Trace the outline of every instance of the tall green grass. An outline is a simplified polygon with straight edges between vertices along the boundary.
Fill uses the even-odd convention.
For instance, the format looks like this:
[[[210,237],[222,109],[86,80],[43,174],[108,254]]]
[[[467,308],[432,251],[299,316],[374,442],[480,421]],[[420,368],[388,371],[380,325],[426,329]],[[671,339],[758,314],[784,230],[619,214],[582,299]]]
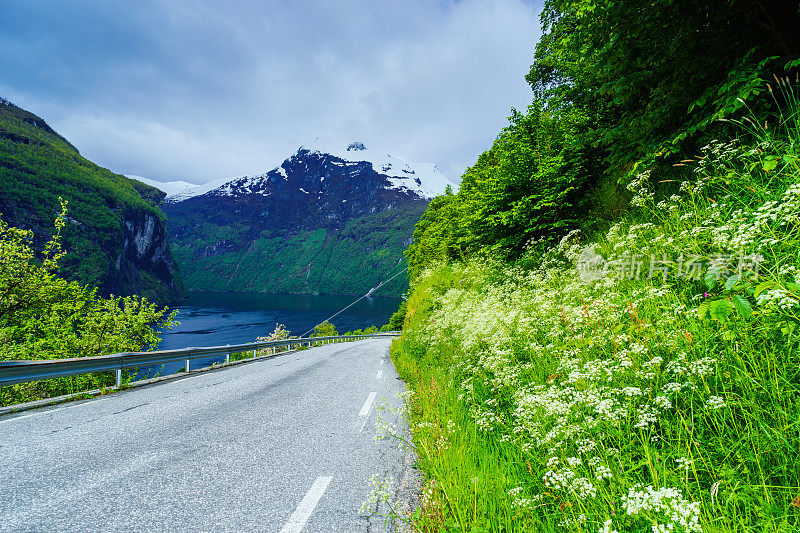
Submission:
[[[427,477],[423,503],[414,520],[419,531],[742,532],[800,531],[800,278],[800,131],[796,105],[792,105],[776,126],[749,123],[746,140],[709,144],[696,159],[684,161],[686,181],[658,183],[659,177],[644,171],[631,185],[636,211],[590,246],[580,234],[571,234],[543,257],[527,259],[538,268],[518,268],[487,257],[427,269],[413,285],[403,336],[391,348],[395,365],[412,390],[408,412],[420,464]],[[606,270],[585,268],[592,257]],[[781,87],[792,103],[790,86]]]

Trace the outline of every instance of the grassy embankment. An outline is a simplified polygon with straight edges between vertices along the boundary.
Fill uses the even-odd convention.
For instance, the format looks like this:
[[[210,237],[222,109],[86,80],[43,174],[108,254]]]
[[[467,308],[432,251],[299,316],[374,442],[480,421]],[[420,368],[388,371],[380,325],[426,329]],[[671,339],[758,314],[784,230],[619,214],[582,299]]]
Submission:
[[[413,282],[403,336],[391,348],[395,365],[412,390],[407,410],[421,467],[427,478],[421,507],[415,520],[421,531],[508,531],[663,532],[800,531],[800,390],[798,242],[800,235],[800,136],[795,108],[793,114],[777,131],[757,127],[752,141],[710,145],[692,162],[684,162],[692,177],[661,197],[650,190],[646,173],[631,184],[635,210],[596,241],[596,250],[610,262],[610,272],[624,265],[624,274],[609,272],[594,281],[581,280],[580,235],[570,235],[541,258],[527,257],[513,267],[488,257],[430,267]],[[759,253],[757,274],[747,258]]]

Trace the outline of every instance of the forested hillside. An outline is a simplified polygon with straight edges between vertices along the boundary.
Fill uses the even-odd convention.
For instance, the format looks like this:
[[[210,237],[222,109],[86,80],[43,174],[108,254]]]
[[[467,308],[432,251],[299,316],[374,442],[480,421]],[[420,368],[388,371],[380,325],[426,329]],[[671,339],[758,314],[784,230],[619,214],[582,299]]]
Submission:
[[[59,196],[67,201],[67,218],[62,233],[62,243],[66,254],[60,264],[59,274],[65,278],[99,288],[102,294],[138,295],[163,303],[181,298],[182,285],[172,257],[167,238],[164,215],[157,206],[164,196],[159,190],[104,169],[82,157],[77,149],[52,129],[39,117],[0,98],[0,218],[11,226],[34,231],[34,243],[40,251],[53,234],[55,219],[61,210]]]
[[[764,121],[776,111],[776,100],[766,87],[774,75],[795,77],[800,27],[796,1],[715,1],[603,2],[564,0],[546,2],[541,16],[543,35],[536,48],[534,62],[526,78],[533,89],[533,102],[525,112],[515,110],[494,143],[463,176],[459,194],[434,201],[418,228],[409,256],[417,271],[433,260],[458,258],[488,247],[512,259],[519,256],[531,240],[543,239],[551,244],[572,228],[596,230],[619,218],[627,208],[629,196],[625,187],[641,170],[655,169],[654,183],[690,174],[672,166],[694,155],[711,139],[737,136],[739,128],[727,119],[744,118],[747,109]]]
[[[407,254],[412,274],[402,338],[392,348],[395,365],[411,387],[407,413],[426,480],[422,503],[412,519],[421,531],[563,531],[602,532],[797,531],[800,527],[800,327],[800,218],[800,6],[799,2],[721,1],[600,2],[589,0],[547,0],[541,16],[543,34],[526,77],[533,90],[530,108],[512,113],[507,127],[464,175],[460,191],[433,200],[417,226]]]

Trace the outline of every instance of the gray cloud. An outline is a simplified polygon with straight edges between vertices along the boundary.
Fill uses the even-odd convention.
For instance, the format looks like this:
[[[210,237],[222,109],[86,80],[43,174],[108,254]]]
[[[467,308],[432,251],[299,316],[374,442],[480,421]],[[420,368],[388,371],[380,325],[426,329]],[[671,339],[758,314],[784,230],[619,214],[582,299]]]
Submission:
[[[195,182],[268,170],[300,145],[320,136],[348,141],[359,139],[412,161],[435,161],[453,181],[488,146],[505,123],[510,107],[525,108],[532,96],[524,80],[538,36],[538,5],[522,0],[405,1],[397,2],[311,0],[300,2],[265,2],[186,0],[115,2],[97,0],[90,2],[24,2],[5,8],[0,27],[0,95],[42,116],[92,160],[114,170],[163,180],[182,179]]]

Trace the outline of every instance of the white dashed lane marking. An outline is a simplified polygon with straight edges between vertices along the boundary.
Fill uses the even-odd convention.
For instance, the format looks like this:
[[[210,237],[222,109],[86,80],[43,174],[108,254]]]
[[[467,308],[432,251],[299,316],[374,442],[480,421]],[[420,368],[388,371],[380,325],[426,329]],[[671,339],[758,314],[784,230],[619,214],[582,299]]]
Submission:
[[[371,392],[366,400],[359,413],[359,416],[367,416],[369,413],[376,396],[376,392]]]
[[[363,432],[365,426],[370,417],[369,418],[370,411],[375,399],[376,392],[371,392],[368,397],[359,413],[359,417],[363,417],[363,420],[360,426],[359,430],[359,434]]]
[[[318,477],[299,504],[285,525],[280,531],[280,533],[300,533],[316,507],[331,481],[333,477],[327,476]]]

